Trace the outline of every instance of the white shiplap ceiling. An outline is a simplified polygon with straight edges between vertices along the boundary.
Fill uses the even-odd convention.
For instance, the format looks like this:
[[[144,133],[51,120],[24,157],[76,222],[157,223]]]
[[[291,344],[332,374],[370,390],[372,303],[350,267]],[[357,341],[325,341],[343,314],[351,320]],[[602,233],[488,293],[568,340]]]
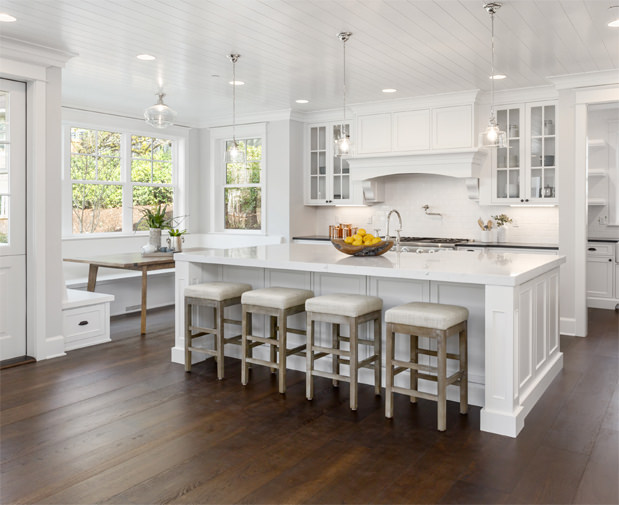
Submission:
[[[490,19],[479,0],[31,0],[0,0],[0,11],[14,15],[19,21],[0,25],[0,35],[75,53],[63,72],[63,105],[140,117],[144,108],[155,103],[159,82],[167,94],[165,101],[178,112],[178,124],[201,126],[213,123],[213,118],[226,118],[231,109],[231,64],[226,56],[233,51],[242,55],[237,65],[237,78],[247,84],[237,88],[237,110],[239,115],[288,109],[308,111],[341,107],[342,99],[342,44],[335,35],[342,30],[354,32],[347,46],[348,102],[360,103],[472,89],[488,90]],[[505,0],[496,17],[496,70],[509,77],[496,83],[497,90],[548,84],[547,76],[619,69],[619,29],[605,26],[610,0]],[[135,58],[140,52],[155,55],[157,60],[148,63]],[[399,92],[387,96],[380,91],[384,88],[396,88]],[[294,101],[303,97],[311,102],[301,106]]]

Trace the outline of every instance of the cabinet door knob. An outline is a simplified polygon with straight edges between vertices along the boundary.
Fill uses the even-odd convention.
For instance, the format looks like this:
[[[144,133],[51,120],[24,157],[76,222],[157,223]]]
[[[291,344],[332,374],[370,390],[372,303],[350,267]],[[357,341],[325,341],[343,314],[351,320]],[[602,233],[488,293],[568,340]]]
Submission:
[[[587,251],[597,251],[597,249],[593,247],[591,247],[587,249],[589,250]]]
[[[89,324],[87,320],[83,320],[78,323],[79,326],[84,326],[88,324]]]
[[[612,258],[609,258],[608,261],[611,262],[613,261]]]

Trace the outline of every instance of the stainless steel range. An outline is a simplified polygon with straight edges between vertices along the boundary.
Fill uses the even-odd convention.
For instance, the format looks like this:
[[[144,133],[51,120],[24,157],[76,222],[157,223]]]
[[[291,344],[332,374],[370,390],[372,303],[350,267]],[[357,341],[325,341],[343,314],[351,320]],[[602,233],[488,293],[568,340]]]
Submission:
[[[400,237],[400,249],[402,252],[425,253],[434,253],[449,250],[455,250],[455,244],[462,243],[466,243],[470,241],[469,239],[447,238],[419,237]]]

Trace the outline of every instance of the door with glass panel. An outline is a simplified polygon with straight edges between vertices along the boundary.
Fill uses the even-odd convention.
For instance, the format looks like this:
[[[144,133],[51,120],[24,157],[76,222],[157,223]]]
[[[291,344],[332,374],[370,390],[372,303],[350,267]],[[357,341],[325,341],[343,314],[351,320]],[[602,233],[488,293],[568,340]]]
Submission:
[[[515,106],[513,107],[497,109],[497,120],[500,130],[506,132],[506,142],[504,147],[498,147],[496,154],[496,166],[493,179],[493,203],[507,200],[517,201],[521,199],[522,190],[521,186],[522,178],[522,163],[524,144],[521,140],[521,107]]]
[[[547,203],[554,203],[557,197],[556,193],[557,181],[556,148],[556,131],[555,108],[554,103],[543,103],[531,104],[527,105],[527,115],[529,122],[529,158],[530,168],[528,173],[527,190],[526,198],[530,201],[543,201]]]
[[[25,83],[0,79],[0,361],[26,355],[26,169],[25,146],[26,127],[25,118]]]

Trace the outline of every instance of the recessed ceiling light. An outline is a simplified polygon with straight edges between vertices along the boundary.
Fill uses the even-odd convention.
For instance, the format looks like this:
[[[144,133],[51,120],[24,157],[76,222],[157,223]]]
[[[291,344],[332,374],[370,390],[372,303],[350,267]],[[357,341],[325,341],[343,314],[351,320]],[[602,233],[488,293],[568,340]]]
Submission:
[[[607,26],[612,27],[618,28],[619,26],[619,5],[615,5],[608,8],[608,21]]]
[[[7,13],[0,13],[0,22],[15,22],[17,19],[13,16]]]
[[[506,75],[502,74],[497,74],[490,76],[489,79],[497,80],[501,80],[506,78]]]
[[[246,83],[243,81],[236,80],[234,81],[229,81],[230,86],[231,85],[238,86],[244,85]]]
[[[297,99],[299,100],[295,100],[295,102],[301,104],[305,104],[309,103],[309,100],[303,99]]]
[[[397,90],[392,88],[385,88],[387,89],[382,89],[382,92],[385,93],[393,93],[397,92]]]
[[[140,54],[136,56],[139,59],[145,61],[151,61],[156,59],[156,57],[152,55],[148,54]]]

